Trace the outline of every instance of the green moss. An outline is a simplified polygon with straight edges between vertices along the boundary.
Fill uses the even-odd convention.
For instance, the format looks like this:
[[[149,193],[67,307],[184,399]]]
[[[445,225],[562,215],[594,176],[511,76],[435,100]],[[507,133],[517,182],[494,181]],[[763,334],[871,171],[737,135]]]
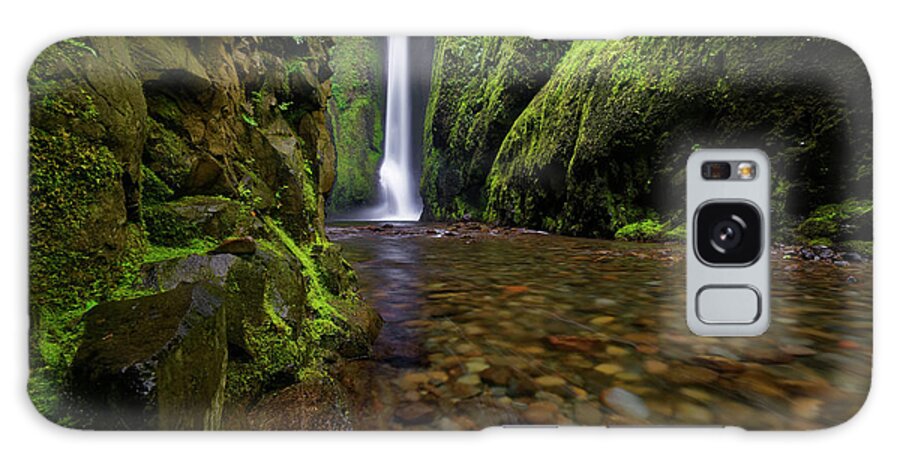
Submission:
[[[820,244],[829,246],[836,242],[843,242],[855,240],[872,240],[872,221],[873,205],[871,200],[861,200],[851,199],[840,203],[823,205],[818,207],[803,221],[796,227],[796,234],[803,242],[811,244]]]
[[[274,235],[302,265],[304,277],[308,279],[307,300],[309,306],[320,318],[343,320],[344,316],[329,302],[335,298],[323,284],[319,269],[311,254],[311,247],[316,246],[328,246],[325,241],[314,244],[310,244],[302,248],[298,246],[290,236],[271,218],[267,217],[263,221]],[[317,328],[325,330],[333,325],[326,324]],[[323,332],[316,336],[324,335]]]
[[[153,263],[188,256],[192,254],[203,255],[214,249],[219,243],[215,241],[198,239],[194,239],[184,247],[169,247],[158,245],[150,245],[147,249],[147,251],[143,258],[143,263]]]
[[[645,242],[658,241],[663,237],[664,229],[664,225],[652,219],[648,219],[642,221],[629,224],[617,230],[614,236],[616,240]]]
[[[553,75],[516,119],[497,151],[488,180],[486,219],[531,227],[553,226],[555,232],[611,238],[623,226],[676,210],[683,203],[685,162],[693,147],[758,147],[769,153],[773,174],[773,229],[777,238],[816,205],[832,203],[871,189],[866,167],[871,161],[868,78],[858,57],[841,45],[826,40],[795,38],[671,38],[637,37],[614,41],[576,41],[553,70]],[[439,164],[432,175],[451,181],[459,177],[455,169]]]
[[[430,99],[426,111],[423,170],[421,189],[425,206],[424,217],[434,219],[458,219],[467,214],[479,219],[485,206],[485,182],[504,135],[531,99],[548,79],[555,64],[568,46],[568,41],[540,41],[519,37],[443,37],[436,40]]]
[[[166,203],[146,205],[143,210],[144,225],[151,243],[168,247],[188,247],[196,241],[218,241],[236,234],[251,218],[247,205],[221,196],[198,196],[183,197]]]
[[[839,243],[836,247],[839,251],[846,252],[855,252],[867,257],[873,257],[873,242],[865,240],[850,240]]]
[[[143,203],[149,205],[162,203],[171,199],[174,195],[174,191],[158,177],[155,172],[142,164],[141,166],[142,180],[141,198]]]
[[[329,211],[342,212],[373,202],[377,193],[377,170],[383,155],[384,119],[383,61],[381,39],[361,37],[340,37],[335,40],[331,61],[334,72],[332,79],[333,100],[329,104],[328,115],[330,119],[337,157],[336,180],[329,201]]]

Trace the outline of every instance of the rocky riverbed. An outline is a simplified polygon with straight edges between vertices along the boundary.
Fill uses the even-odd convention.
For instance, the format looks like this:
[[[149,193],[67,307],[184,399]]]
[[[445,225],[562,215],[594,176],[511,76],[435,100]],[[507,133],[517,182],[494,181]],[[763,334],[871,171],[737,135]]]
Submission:
[[[336,224],[329,228],[329,238],[340,244],[358,275],[362,293],[386,321],[371,358],[344,363],[340,377],[349,393],[353,428],[475,430],[490,426],[520,424],[597,425],[620,424],[684,424],[735,425],[753,429],[805,429],[826,427],[846,420],[861,406],[868,391],[871,361],[872,264],[861,257],[821,257],[823,250],[808,250],[820,259],[805,258],[803,249],[787,247],[773,248],[773,322],[765,336],[749,339],[702,338],[691,335],[684,323],[683,244],[637,244],[557,236],[526,229],[498,228],[476,223],[446,224],[399,223],[395,224]]]

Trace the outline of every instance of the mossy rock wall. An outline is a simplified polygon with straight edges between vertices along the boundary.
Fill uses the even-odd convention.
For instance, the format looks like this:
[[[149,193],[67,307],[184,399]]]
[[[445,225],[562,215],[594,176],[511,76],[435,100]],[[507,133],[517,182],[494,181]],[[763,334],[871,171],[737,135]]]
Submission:
[[[858,56],[841,44],[823,39],[795,38],[629,38],[620,41],[576,41],[557,66],[551,78],[512,125],[500,147],[489,176],[487,219],[576,235],[610,237],[624,225],[661,215],[682,218],[685,159],[695,148],[758,147],[769,153],[773,175],[773,227],[776,239],[783,238],[795,223],[817,206],[871,193],[871,106],[868,75]]]
[[[250,291],[267,316],[240,323],[253,333],[266,358],[249,370],[251,391],[264,391],[271,379],[262,365],[275,358],[291,364],[295,380],[306,375],[326,375],[321,360],[332,340],[352,331],[345,316],[371,310],[356,299],[351,270],[340,265],[332,271],[343,275],[319,277],[336,260],[331,252],[325,265],[312,247],[329,248],[324,231],[325,198],[335,184],[336,154],[325,112],[331,95],[330,38],[301,37],[269,38],[244,37],[162,38],[72,38],[52,45],[39,54],[28,75],[31,98],[30,163],[30,216],[31,248],[30,291],[32,373],[28,391],[41,413],[66,425],[79,425],[66,408],[70,367],[84,333],[84,315],[98,303],[149,296],[172,288],[141,286],[143,264],[205,254],[227,237],[256,237],[266,263],[232,269],[223,283],[199,265],[180,271],[194,276],[187,281]],[[315,353],[298,359],[290,353]],[[342,283],[334,293],[332,281]],[[179,427],[177,420],[164,426]]]
[[[336,182],[328,200],[329,211],[340,214],[371,203],[377,198],[378,170],[383,155],[385,104],[385,78],[386,40],[382,38],[352,37],[340,37],[335,39],[331,62],[334,70],[332,81],[333,99],[329,100],[328,119],[331,126],[337,155]]]
[[[549,78],[555,64],[568,47],[568,42],[535,40],[523,37],[442,37],[435,40],[435,46],[430,97],[426,111],[421,190],[425,207],[423,215],[424,219],[456,219],[468,214],[479,218],[485,206],[485,182],[504,137],[519,115]]]

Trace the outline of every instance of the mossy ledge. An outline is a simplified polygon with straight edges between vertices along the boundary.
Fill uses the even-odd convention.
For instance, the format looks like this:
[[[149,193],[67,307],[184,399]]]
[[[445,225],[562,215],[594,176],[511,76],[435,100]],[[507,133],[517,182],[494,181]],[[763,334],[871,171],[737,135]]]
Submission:
[[[377,314],[357,298],[354,273],[324,235],[324,203],[335,182],[335,151],[325,114],[331,94],[330,38],[146,38],[75,38],[51,45],[35,60],[28,77],[31,94],[30,169],[30,273],[31,357],[30,396],[41,413],[61,425],[84,428],[243,428],[252,426],[241,419],[261,398],[294,382],[339,389],[339,382],[321,381],[332,374],[329,366],[341,358],[364,356],[381,325]],[[139,308],[164,315],[160,327],[146,327],[122,308]],[[142,330],[152,330],[161,343],[139,347]],[[120,366],[109,349],[134,354]],[[324,419],[319,424],[344,428],[348,424]],[[208,372],[203,378],[182,374],[187,370]],[[320,396],[339,399],[345,396],[338,392]]]

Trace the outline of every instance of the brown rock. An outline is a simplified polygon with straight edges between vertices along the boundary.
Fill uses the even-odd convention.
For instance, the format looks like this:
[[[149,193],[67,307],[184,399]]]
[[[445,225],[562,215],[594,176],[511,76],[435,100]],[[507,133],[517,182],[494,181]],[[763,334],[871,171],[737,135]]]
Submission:
[[[537,401],[529,404],[528,409],[523,413],[523,417],[529,424],[554,424],[558,422],[558,406],[550,402],[542,401]]]
[[[225,240],[217,247],[213,250],[208,253],[210,254],[222,254],[245,255],[255,254],[257,247],[255,240],[249,236],[244,237],[234,238]]]
[[[721,356],[711,355],[700,355],[693,358],[694,362],[701,365],[715,370],[721,372],[726,372],[731,373],[744,371],[746,368],[741,362]]]
[[[421,402],[415,402],[398,408],[394,413],[394,417],[405,424],[412,425],[418,425],[432,422],[436,416],[436,410],[434,407]]]
[[[676,366],[672,366],[664,376],[670,382],[677,384],[705,384],[713,382],[718,378],[718,374],[714,371],[706,368],[687,365],[680,365]]]
[[[513,372],[509,368],[503,367],[493,366],[480,373],[480,375],[483,381],[488,384],[498,386],[506,386],[509,382]]]

